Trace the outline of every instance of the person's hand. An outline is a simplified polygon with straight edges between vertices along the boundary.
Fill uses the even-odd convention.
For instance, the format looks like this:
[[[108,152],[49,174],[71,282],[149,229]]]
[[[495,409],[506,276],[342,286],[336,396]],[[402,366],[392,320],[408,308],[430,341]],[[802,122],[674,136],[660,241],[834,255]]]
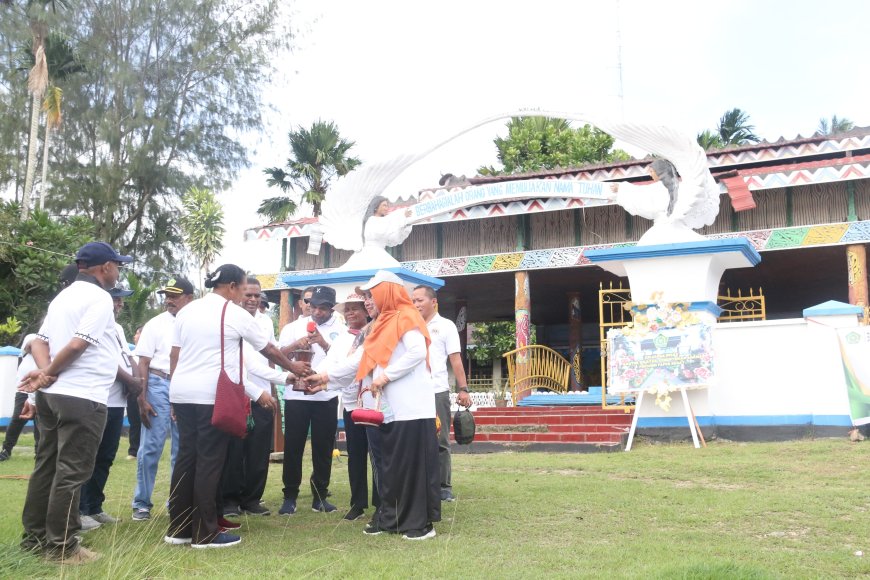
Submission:
[[[19,392],[32,393],[36,391],[47,387],[54,383],[57,379],[57,377],[48,375],[41,369],[37,369],[27,373],[23,378],[17,389]]]
[[[145,382],[147,379],[143,377],[135,377],[137,382],[137,386],[127,385],[128,396],[137,397],[137,400],[139,396],[143,391]]]
[[[388,377],[384,374],[382,374],[375,379],[374,379],[370,387],[372,394],[375,395],[381,392],[384,388],[390,381]]]
[[[277,409],[277,404],[274,398],[267,391],[263,391],[259,397],[256,402],[263,408],[271,410],[274,413]]]
[[[328,344],[322,335],[316,329],[312,332],[308,332],[308,340],[310,344],[315,344],[319,345],[322,349],[327,350],[328,348]]]
[[[142,424],[147,428],[151,429],[151,422],[150,417],[155,416],[156,418],[157,414],[152,405],[148,402],[146,398],[140,395],[137,399]]]
[[[457,394],[457,403],[462,406],[469,408],[473,403],[470,396],[468,392],[464,390],[460,390]]]
[[[291,365],[289,370],[298,377],[305,377],[309,375],[313,374],[310,363],[297,361],[291,361]]]
[[[170,405],[170,420],[173,422],[177,421],[176,420],[176,416],[174,412],[174,406],[172,405]]]
[[[328,379],[327,375],[324,373],[319,374],[312,374],[302,380],[305,382],[306,394],[314,394],[321,391],[326,390]]]
[[[30,403],[30,400],[24,402],[19,418],[23,420],[28,420],[33,418],[36,413],[36,406]]]

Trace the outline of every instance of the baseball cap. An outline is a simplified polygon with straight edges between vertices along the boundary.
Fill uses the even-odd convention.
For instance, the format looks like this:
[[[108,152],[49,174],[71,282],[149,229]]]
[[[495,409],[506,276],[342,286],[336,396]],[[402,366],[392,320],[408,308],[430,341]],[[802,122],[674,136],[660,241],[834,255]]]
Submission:
[[[177,277],[175,278],[170,278],[162,289],[157,291],[158,294],[171,294],[173,295],[194,294],[194,288],[190,281],[182,277]]]
[[[335,305],[334,310],[340,314],[344,313],[345,304],[354,302],[361,303],[365,303],[365,297],[358,293],[351,293],[342,302]]]
[[[325,305],[334,306],[336,303],[336,293],[333,288],[324,286],[318,286],[314,288],[311,298],[309,299],[309,303],[313,306],[318,306]]]
[[[378,270],[373,278],[364,285],[358,288],[358,290],[369,290],[383,282],[396,283],[394,284],[405,285],[401,278],[394,273],[387,270]]]
[[[80,248],[77,253],[75,259],[77,263],[81,263],[87,268],[104,264],[111,261],[123,263],[129,263],[133,261],[132,257],[119,254],[108,244],[104,242],[89,242]]]
[[[110,295],[114,298],[121,297],[127,297],[135,293],[131,290],[125,289],[120,286],[115,286],[109,290]]]

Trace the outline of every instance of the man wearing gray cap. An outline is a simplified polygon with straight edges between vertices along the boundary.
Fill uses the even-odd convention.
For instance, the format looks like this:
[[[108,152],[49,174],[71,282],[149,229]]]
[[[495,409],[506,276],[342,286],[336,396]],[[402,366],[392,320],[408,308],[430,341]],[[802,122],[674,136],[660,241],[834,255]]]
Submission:
[[[79,564],[95,560],[100,556],[81,546],[77,535],[81,527],[78,508],[80,489],[92,473],[98,448],[106,422],[109,391],[116,378],[120,353],[113,314],[112,299],[106,290],[116,286],[122,264],[132,262],[132,257],[120,255],[105,242],[91,242],[80,248],[76,256],[80,275],[50,303],[46,316],[31,349],[38,368],[25,375],[19,388],[26,392],[35,392],[41,437],[34,470],[29,482],[22,518],[24,533],[21,545],[24,549],[43,552],[47,557],[69,564]]]

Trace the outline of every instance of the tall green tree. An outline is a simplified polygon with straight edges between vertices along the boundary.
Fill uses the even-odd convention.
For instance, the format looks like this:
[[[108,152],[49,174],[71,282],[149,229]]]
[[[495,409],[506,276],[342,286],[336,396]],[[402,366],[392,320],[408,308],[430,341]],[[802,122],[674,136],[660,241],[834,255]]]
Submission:
[[[697,135],[697,143],[706,151],[713,149],[718,149],[723,147],[722,140],[718,133],[715,132],[708,129],[706,129]]]
[[[292,191],[300,193],[301,202],[312,204],[313,216],[319,216],[321,204],[325,197],[333,179],[345,175],[360,165],[361,161],[357,158],[349,155],[349,151],[356,143],[342,138],[335,123],[318,120],[309,129],[299,126],[288,134],[291,152],[284,168],[275,167],[264,170],[268,187],[278,187],[286,194]],[[274,222],[285,221],[298,209],[298,202],[288,195],[264,199],[257,212]]]
[[[137,258],[134,267],[177,272],[184,256],[183,241],[176,215],[182,194],[194,185],[217,190],[227,188],[240,169],[250,164],[246,135],[263,129],[263,87],[271,80],[275,62],[293,41],[282,0],[88,0],[65,12],[57,31],[73,39],[84,72],[69,79],[64,88],[64,118],[52,159],[52,195],[46,206],[56,215],[86,215],[96,226],[96,237]],[[8,31],[0,21],[0,38]],[[0,116],[0,135],[4,120]]]
[[[17,342],[24,335],[38,329],[50,301],[58,290],[58,277],[62,269],[73,260],[76,250],[87,242],[93,240],[94,224],[84,217],[78,216],[61,220],[51,219],[46,213],[36,210],[29,215],[28,219],[21,220],[19,205],[11,202],[0,202],[0,322],[13,316],[23,324]]]
[[[820,119],[817,132],[823,135],[829,135],[848,131],[854,128],[854,123],[850,120],[844,117],[839,117],[836,115],[832,115],[831,119],[823,118]]]
[[[223,248],[222,240],[225,230],[223,223],[224,212],[214,193],[206,189],[192,186],[181,199],[184,212],[181,218],[181,225],[187,249],[196,258],[198,266],[202,273],[208,271],[210,265]]]
[[[508,133],[507,137],[497,137],[494,142],[498,151],[498,160],[504,166],[501,170],[490,167],[481,167],[478,172],[485,175],[522,173],[547,169],[574,167],[590,163],[626,160],[631,158],[625,151],[613,149],[614,139],[606,133],[588,125],[573,129],[567,120],[538,117],[510,118],[507,124]]]

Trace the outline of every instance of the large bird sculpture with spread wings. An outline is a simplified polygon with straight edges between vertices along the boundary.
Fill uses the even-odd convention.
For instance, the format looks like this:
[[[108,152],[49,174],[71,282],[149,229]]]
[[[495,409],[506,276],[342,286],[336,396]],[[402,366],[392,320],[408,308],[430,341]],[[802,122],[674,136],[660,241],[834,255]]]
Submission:
[[[352,270],[398,266],[398,262],[385,251],[385,247],[401,244],[409,234],[411,223],[407,212],[395,211],[387,215],[377,215],[377,199],[394,180],[409,167],[435,150],[476,128],[494,121],[515,117],[541,116],[580,121],[590,124],[608,133],[617,139],[639,147],[671,162],[675,172],[659,169],[653,172],[654,179],[661,182],[650,185],[614,184],[614,199],[629,212],[653,220],[655,225],[640,239],[639,245],[683,241],[703,238],[692,229],[712,224],[719,210],[719,190],[708,169],[706,154],[692,137],[664,126],[610,121],[590,115],[536,110],[519,110],[494,116],[475,124],[424,152],[402,155],[390,161],[362,166],[336,183],[323,202],[320,223],[324,239],[336,248],[355,251],[354,257],[338,270]]]

